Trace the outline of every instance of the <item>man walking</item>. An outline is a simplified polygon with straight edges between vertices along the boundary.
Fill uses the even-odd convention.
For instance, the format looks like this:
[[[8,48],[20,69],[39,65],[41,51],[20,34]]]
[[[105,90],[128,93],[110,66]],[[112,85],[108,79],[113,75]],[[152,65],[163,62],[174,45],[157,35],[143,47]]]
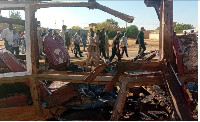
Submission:
[[[66,43],[66,40],[65,35],[67,31],[67,26],[65,25],[63,25],[62,28],[61,36],[65,42]],[[65,47],[67,45],[65,44],[64,44]],[[68,46],[67,49],[69,48]]]
[[[80,50],[80,44],[79,46],[81,39],[80,35],[80,31],[79,29],[75,35],[74,34],[74,38],[75,52],[75,57],[77,57],[78,59],[77,52],[79,52],[80,57],[83,57],[81,53],[82,53]]]
[[[144,31],[145,31],[144,27],[141,27],[141,31],[139,33],[137,38],[136,43],[137,44],[139,45],[139,49],[138,54],[132,61],[136,61],[139,57],[143,55],[143,54],[146,49],[146,47],[144,41]]]
[[[11,53],[14,54],[14,51],[17,56],[19,55],[19,43],[20,37],[18,33],[17,34],[16,29],[13,29],[13,49]]]
[[[102,30],[101,29],[99,40],[100,38],[100,46],[99,44],[100,52],[100,56],[102,54],[105,59],[109,59],[106,57],[105,50],[105,30],[103,27]]]
[[[108,34],[108,30],[106,30],[105,35],[105,46],[106,56],[109,57],[109,45]]]
[[[4,44],[7,51],[8,50],[12,52],[13,48],[12,50],[13,42],[13,25],[11,24],[9,24],[9,27],[3,30],[1,34],[1,38],[4,40]]]
[[[127,46],[128,45],[127,42],[127,37],[125,32],[124,35],[122,38],[121,42],[122,48],[122,52],[121,56],[123,57],[124,52],[125,52],[127,57],[128,57]]]
[[[116,54],[118,58],[118,61],[121,61],[121,57],[119,48],[119,44],[121,32],[119,31],[118,30],[117,34],[113,39],[112,50],[112,54],[109,60],[110,60],[110,63],[112,61],[115,56]]]

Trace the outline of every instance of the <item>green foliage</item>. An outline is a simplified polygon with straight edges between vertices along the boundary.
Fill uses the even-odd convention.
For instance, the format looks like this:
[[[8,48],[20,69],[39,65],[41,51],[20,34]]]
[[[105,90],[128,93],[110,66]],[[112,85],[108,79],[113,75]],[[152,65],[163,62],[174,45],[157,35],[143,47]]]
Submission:
[[[22,19],[21,16],[20,12],[18,11],[15,12],[14,9],[13,11],[9,11],[9,18],[13,19],[17,19],[21,20]]]
[[[75,26],[71,27],[71,29],[76,30],[83,29],[79,26]]]
[[[96,28],[95,27],[94,31],[97,32],[97,30],[102,30],[100,29],[105,28],[106,31],[107,29],[109,33],[115,30],[114,29],[113,25],[111,25],[111,24],[107,22],[102,22],[104,23],[97,23]]]
[[[175,32],[178,33],[182,33],[184,29],[185,30],[192,29],[193,27],[193,25],[189,24],[182,24],[184,23],[181,24],[179,23],[175,25],[174,28]]]
[[[127,28],[127,37],[137,36],[139,32],[138,27],[136,25],[132,25],[128,27]]]
[[[13,19],[17,19],[22,20],[20,12],[18,11],[14,12],[16,11],[9,11],[9,18]],[[20,32],[18,31],[23,32],[25,30],[24,26],[19,25],[15,25],[17,33],[18,32]]]
[[[161,28],[159,27],[155,30],[159,30]]]
[[[117,28],[119,26],[117,21],[116,21],[111,18],[112,19],[108,19],[105,21],[111,24],[116,26]]]

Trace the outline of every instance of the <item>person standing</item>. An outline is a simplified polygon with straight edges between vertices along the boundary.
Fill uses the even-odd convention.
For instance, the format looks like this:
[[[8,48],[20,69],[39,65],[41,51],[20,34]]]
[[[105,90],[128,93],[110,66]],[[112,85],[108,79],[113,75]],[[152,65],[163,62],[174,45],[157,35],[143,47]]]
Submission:
[[[17,56],[19,55],[19,43],[20,37],[18,33],[17,34],[16,29],[13,29],[13,49],[11,53],[14,54],[14,51]]]
[[[12,50],[13,42],[13,25],[11,24],[9,24],[9,27],[5,29],[1,32],[1,37],[4,41],[4,43],[6,50],[8,50],[12,52],[13,48]]]
[[[64,48],[66,45],[66,43],[65,45],[66,41],[65,35],[67,31],[67,26],[65,25],[63,25],[62,28],[61,36],[65,42],[64,44]],[[67,49],[69,48],[68,46]]]
[[[99,36],[100,42],[99,49],[100,47],[100,56],[102,54],[105,59],[109,59],[106,57],[105,50],[105,30],[103,27],[102,29]]]
[[[74,38],[75,52],[75,57],[77,57],[78,59],[77,52],[79,52],[80,57],[83,57],[81,53],[82,53],[80,50],[80,45],[79,45],[81,41],[80,32],[80,31],[79,29],[75,35],[74,34]]]
[[[65,45],[66,45],[68,50],[69,50],[70,44],[70,36],[67,31],[65,34],[65,38],[64,42],[65,40]]]
[[[109,57],[109,48],[110,44],[109,46],[108,34],[108,30],[106,30],[105,35],[105,46],[106,56]]]
[[[112,61],[115,56],[116,54],[118,58],[118,61],[121,61],[121,57],[119,48],[119,44],[121,32],[119,31],[118,30],[117,34],[113,39],[112,50],[112,54],[109,60],[111,63]]]
[[[26,31],[22,32],[21,37],[21,53],[24,54],[25,46],[25,32]]]
[[[99,47],[101,46],[99,46],[101,42],[100,37],[100,30],[97,30],[96,34],[95,34],[93,39],[94,39],[95,44],[96,42],[96,48],[94,49],[96,53],[97,51],[97,57],[101,58],[100,57],[100,48]]]
[[[122,52],[121,56],[123,57],[124,52],[125,52],[127,57],[128,57],[127,46],[128,45],[127,42],[127,36],[125,32],[124,35],[122,38],[121,42],[122,48]]]
[[[84,35],[82,38],[83,47],[83,51],[85,51],[86,43],[87,38],[85,34]]]

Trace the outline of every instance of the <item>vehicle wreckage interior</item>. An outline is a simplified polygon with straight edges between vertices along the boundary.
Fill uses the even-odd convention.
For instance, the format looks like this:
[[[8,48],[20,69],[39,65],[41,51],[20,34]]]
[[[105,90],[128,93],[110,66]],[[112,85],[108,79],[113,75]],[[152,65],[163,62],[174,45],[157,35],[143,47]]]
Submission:
[[[188,121],[198,120],[198,92],[190,89],[185,85],[189,82],[198,82],[198,44],[194,35],[185,35],[179,36],[175,35],[173,28],[173,0],[144,0],[144,4],[148,7],[154,7],[160,21],[159,50],[150,51],[144,54],[146,60],[140,59],[133,62],[129,61],[106,63],[100,61],[91,71],[84,67],[71,62],[67,57],[68,51],[57,42],[52,45],[48,44],[45,45],[48,52],[46,57],[48,61],[42,62],[39,61],[39,57],[37,31],[38,22],[35,17],[35,13],[39,8],[60,7],[86,7],[90,9],[99,9],[117,17],[129,23],[134,22],[134,17],[119,12],[105,6],[101,5],[94,0],[87,2],[45,2],[29,1],[23,2],[15,1],[11,2],[5,1],[0,1],[0,10],[25,10],[25,20],[16,20],[0,17],[0,23],[9,23],[25,25],[26,39],[26,56],[16,56],[12,54],[4,49],[0,49],[0,120],[19,120],[23,121],[34,120],[83,120],[104,121],[108,120],[115,121],[127,121],[148,120],[167,121],[171,120]],[[54,54],[57,49],[62,53],[62,63],[52,57],[60,58]],[[192,50],[194,53],[187,53]]]

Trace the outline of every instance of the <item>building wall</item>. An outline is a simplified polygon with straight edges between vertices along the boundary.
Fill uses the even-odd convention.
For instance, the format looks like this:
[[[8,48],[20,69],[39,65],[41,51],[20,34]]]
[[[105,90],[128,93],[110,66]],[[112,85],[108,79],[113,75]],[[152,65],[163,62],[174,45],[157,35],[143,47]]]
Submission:
[[[70,36],[71,34],[72,36],[76,34],[75,33],[79,30],[67,29]],[[81,36],[85,34],[86,36],[88,32],[88,30],[80,30],[80,34]]]
[[[149,39],[159,39],[159,34],[156,34],[153,33],[149,34]]]
[[[144,31],[144,39],[149,39],[149,36],[150,32],[148,31]]]

